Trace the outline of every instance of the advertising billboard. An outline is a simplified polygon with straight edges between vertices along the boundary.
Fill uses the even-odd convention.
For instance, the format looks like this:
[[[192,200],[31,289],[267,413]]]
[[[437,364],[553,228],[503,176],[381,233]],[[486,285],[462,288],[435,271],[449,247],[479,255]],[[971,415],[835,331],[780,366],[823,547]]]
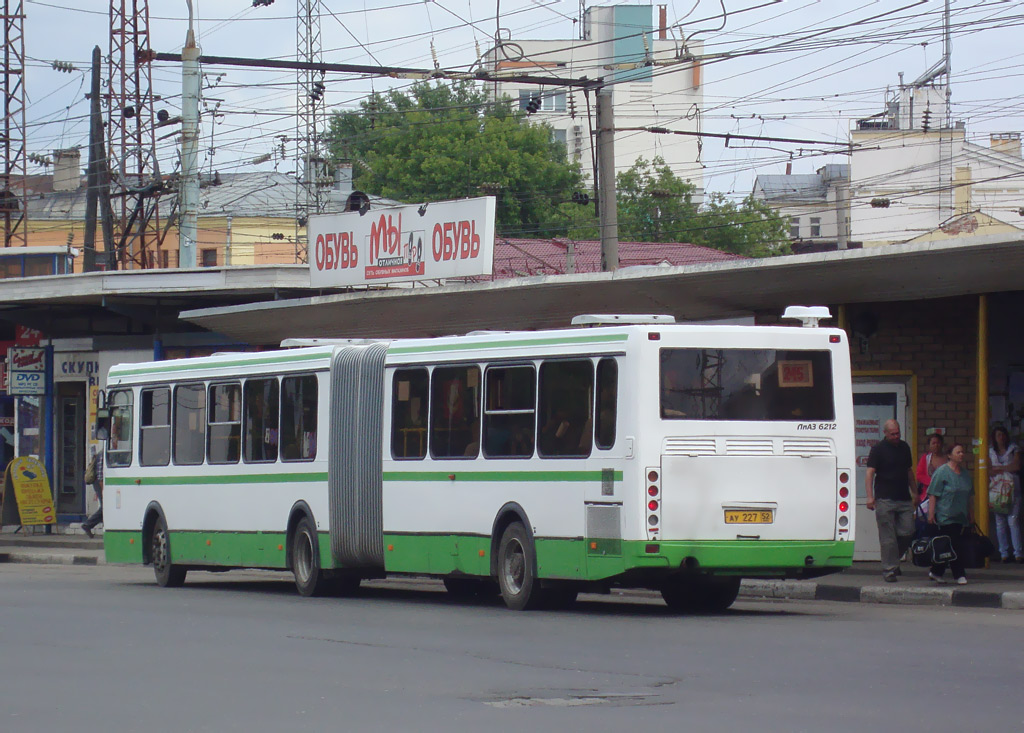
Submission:
[[[493,266],[495,202],[494,196],[470,199],[375,209],[364,213],[352,212],[311,216],[307,228],[308,255],[311,287],[329,287],[462,277],[491,274]]]

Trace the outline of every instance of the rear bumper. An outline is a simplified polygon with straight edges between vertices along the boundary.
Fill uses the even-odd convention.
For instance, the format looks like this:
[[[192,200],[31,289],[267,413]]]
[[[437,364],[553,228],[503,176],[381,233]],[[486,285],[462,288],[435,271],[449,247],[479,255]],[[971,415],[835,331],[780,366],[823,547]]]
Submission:
[[[816,577],[839,571],[852,565],[854,543],[849,541],[756,541],[715,540],[707,541],[624,542],[624,552],[631,555],[629,564],[638,569],[644,568],[688,572],[713,572],[724,575],[738,575],[749,578],[803,578]]]

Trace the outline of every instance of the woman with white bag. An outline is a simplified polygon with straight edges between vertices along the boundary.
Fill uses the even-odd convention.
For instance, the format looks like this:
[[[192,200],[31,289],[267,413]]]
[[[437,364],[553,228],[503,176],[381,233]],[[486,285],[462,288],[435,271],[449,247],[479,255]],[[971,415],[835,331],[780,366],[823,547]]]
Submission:
[[[1008,431],[1000,425],[992,431],[989,453],[990,469],[990,506],[995,517],[999,550],[1002,563],[1011,562],[1011,548],[1017,563],[1024,563],[1024,548],[1022,548],[1021,527],[1019,521],[1022,501],[1020,478],[1018,474],[1021,466],[1020,452],[1017,445],[1010,442]]]

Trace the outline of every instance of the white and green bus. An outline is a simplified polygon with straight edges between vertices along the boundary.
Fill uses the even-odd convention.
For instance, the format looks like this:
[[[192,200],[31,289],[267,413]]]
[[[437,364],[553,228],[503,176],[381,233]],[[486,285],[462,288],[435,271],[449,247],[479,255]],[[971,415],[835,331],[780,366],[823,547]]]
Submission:
[[[362,579],[408,574],[441,578],[450,592],[465,595],[499,592],[510,609],[570,603],[579,592],[632,586],[660,590],[669,606],[682,610],[717,610],[734,602],[741,578],[808,578],[850,567],[853,555],[853,422],[848,344],[841,329],[784,326],[676,325],[669,316],[599,316],[574,319],[585,327],[539,332],[478,332],[459,337],[323,343],[279,350],[116,366],[110,370],[104,401],[109,418],[104,491],[106,561],[153,564],[160,586],[181,585],[188,571],[251,568],[291,570],[300,594],[353,590]],[[816,326],[820,309],[803,309],[805,325]]]

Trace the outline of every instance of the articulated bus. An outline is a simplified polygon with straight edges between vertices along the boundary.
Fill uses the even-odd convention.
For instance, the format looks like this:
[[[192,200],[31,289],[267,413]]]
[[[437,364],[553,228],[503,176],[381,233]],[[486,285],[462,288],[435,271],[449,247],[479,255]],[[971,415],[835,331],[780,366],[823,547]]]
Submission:
[[[852,397],[848,344],[843,330],[816,327],[826,308],[789,309],[808,326],[678,325],[666,316],[592,316],[573,319],[583,327],[537,332],[475,332],[464,336],[367,342],[323,342],[270,352],[229,354],[113,367],[106,388],[105,550],[108,563],[152,563],[160,586],[181,586],[188,571],[257,568],[290,570],[301,595],[352,591],[365,579],[407,574],[440,578],[453,595],[498,594],[512,610],[566,605],[580,592],[629,587],[659,590],[670,607],[681,611],[726,609],[736,599],[741,578],[807,578],[837,572],[852,563],[854,534]]]

